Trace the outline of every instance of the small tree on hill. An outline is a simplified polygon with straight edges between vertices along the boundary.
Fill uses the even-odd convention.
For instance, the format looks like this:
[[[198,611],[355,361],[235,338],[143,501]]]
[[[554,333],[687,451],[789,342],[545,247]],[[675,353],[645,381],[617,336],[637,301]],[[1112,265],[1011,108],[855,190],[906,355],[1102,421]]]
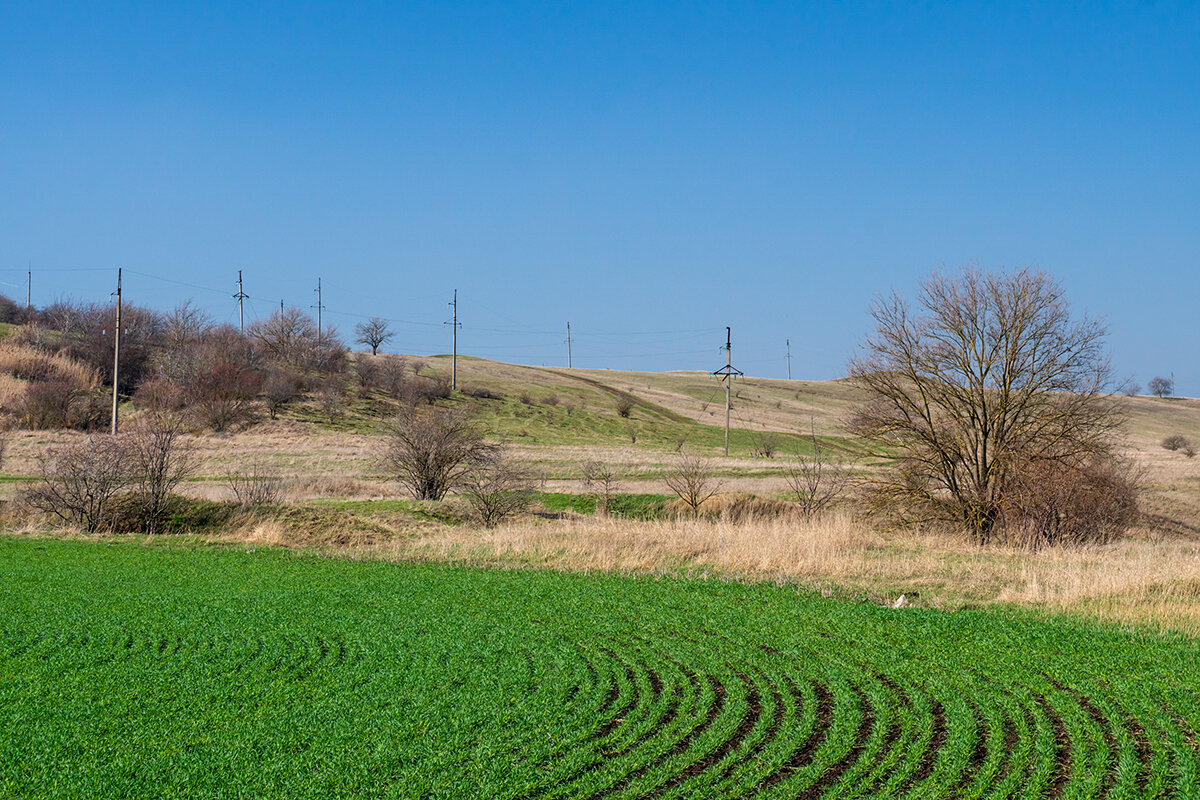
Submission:
[[[357,324],[355,329],[356,337],[355,341],[371,347],[372,355],[377,355],[379,347],[394,336],[388,325],[387,321],[378,317],[373,317],[367,321]]]
[[[1151,394],[1160,397],[1164,397],[1173,395],[1173,381],[1165,377],[1160,376],[1156,376],[1148,382],[1148,389]]]
[[[147,534],[158,533],[167,499],[181,481],[193,474],[199,462],[194,449],[184,438],[185,427],[182,415],[167,413],[149,413],[138,419],[132,427],[120,436],[122,448]]]

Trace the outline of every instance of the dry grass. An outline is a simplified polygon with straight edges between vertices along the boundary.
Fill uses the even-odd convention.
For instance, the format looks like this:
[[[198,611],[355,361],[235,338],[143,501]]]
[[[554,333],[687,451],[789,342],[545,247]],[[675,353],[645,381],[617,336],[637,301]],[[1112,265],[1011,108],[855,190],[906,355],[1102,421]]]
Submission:
[[[0,374],[8,375],[28,381],[67,380],[80,386],[94,388],[98,381],[97,375],[91,368],[62,354],[49,354],[35,347],[6,340],[0,342]]]
[[[843,514],[808,522],[774,519],[734,523],[706,520],[643,522],[598,518],[521,522],[491,530],[444,526],[428,528],[416,536],[354,551],[364,557],[639,574],[681,574],[792,583],[830,595],[849,595],[889,604],[902,593],[919,606],[948,609],[987,604],[1010,604],[1051,612],[1073,612],[1122,623],[1200,635],[1200,543],[1133,540],[1102,547],[1033,552],[996,547],[981,549],[939,534],[880,531]]]

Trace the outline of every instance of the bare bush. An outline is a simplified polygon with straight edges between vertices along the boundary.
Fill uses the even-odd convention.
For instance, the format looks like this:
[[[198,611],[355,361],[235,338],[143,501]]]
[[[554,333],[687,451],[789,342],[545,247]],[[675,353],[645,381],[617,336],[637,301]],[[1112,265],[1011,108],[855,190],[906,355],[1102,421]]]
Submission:
[[[755,455],[760,457],[769,459],[773,458],[779,449],[780,443],[780,438],[777,433],[770,431],[762,431],[755,436]]]
[[[1050,546],[1109,543],[1138,520],[1138,472],[1132,465],[1114,457],[1101,456],[1081,464],[1043,459],[1029,461],[1010,473],[1001,534],[1011,542],[1034,549]]]
[[[673,465],[664,475],[664,481],[668,487],[693,514],[697,515],[702,504],[719,492],[722,487],[722,482],[716,478],[714,467],[708,459],[689,452],[682,452],[676,458]]]
[[[280,410],[299,396],[303,385],[303,377],[294,370],[284,367],[276,367],[267,371],[262,384],[262,393],[270,419],[276,419]]]
[[[468,387],[462,390],[464,394],[475,399],[490,400],[502,400],[503,396],[485,387]]]
[[[583,462],[581,470],[583,487],[588,488],[595,488],[599,490],[596,511],[600,516],[609,516],[613,497],[620,488],[621,473],[615,466],[607,462],[596,460]]]
[[[1181,450],[1191,445],[1190,440],[1185,436],[1178,434],[1172,434],[1164,438],[1160,445],[1165,449],[1172,452]]]
[[[1114,451],[1124,420],[1110,393],[1111,371],[1103,345],[1104,325],[1092,319],[1072,320],[1060,285],[1040,271],[992,274],[969,268],[956,278],[934,273],[923,282],[916,310],[896,293],[877,302],[872,310],[877,329],[865,344],[866,354],[852,361],[849,374],[868,399],[857,409],[852,427],[896,464],[875,482],[875,500],[903,519],[946,522],[961,527],[979,545],[989,541],[1006,503],[1012,471],[1030,460],[1050,460],[1073,470]]]
[[[346,409],[344,400],[346,388],[346,383],[342,376],[334,374],[327,377],[320,385],[317,390],[317,398],[324,414],[329,422],[333,422],[344,417]]]
[[[265,461],[256,459],[241,469],[236,470],[227,475],[225,482],[237,502],[241,505],[247,507],[275,504],[283,500],[283,480]]]
[[[225,328],[209,333],[198,347],[199,354],[197,372],[188,379],[186,390],[191,398],[190,407],[199,422],[217,432],[225,431],[250,421],[255,416],[254,402],[262,386],[262,376],[257,369],[255,355],[248,342],[231,329]]]
[[[839,459],[832,458],[826,448],[821,447],[814,428],[809,435],[814,454],[808,458],[798,457],[785,465],[785,480],[791,494],[795,497],[798,510],[803,517],[811,519],[824,512],[844,495],[849,484],[850,476]]]
[[[158,534],[166,501],[179,483],[194,473],[199,463],[194,449],[184,437],[184,425],[182,416],[168,413],[146,414],[137,420],[131,428],[120,436],[123,452],[137,499],[142,523],[147,533]]]
[[[502,451],[496,450],[467,469],[458,480],[458,486],[463,496],[470,505],[478,521],[486,528],[494,528],[505,519],[527,508],[532,500],[534,479],[530,472]]]
[[[615,408],[618,415],[623,418],[630,418],[636,403],[632,397],[626,395],[622,395],[616,400]]]
[[[1122,394],[1128,397],[1135,397],[1141,394],[1142,389],[1141,385],[1134,382],[1130,382],[1121,389]]]
[[[293,307],[274,312],[268,319],[254,322],[247,330],[247,335],[261,347],[268,360],[287,365],[303,370],[308,369],[324,372],[340,372],[345,370],[346,350],[333,327],[318,331],[314,320],[307,314]]]
[[[435,407],[421,408],[416,406],[403,410],[394,424],[382,457],[383,467],[393,474],[416,500],[439,500],[473,468],[491,457],[496,449],[484,441],[482,433],[463,412]]]
[[[54,515],[63,521],[80,527],[89,532],[95,532],[102,525],[106,508],[116,495],[129,487],[133,479],[122,440],[107,434],[94,434],[63,447],[52,448],[38,455],[39,480],[23,494],[23,501],[32,508]]]
[[[559,406],[560,400],[557,395],[549,395],[543,398],[539,401],[544,405],[555,407]]]
[[[0,420],[0,468],[2,468],[10,437],[9,431]]]

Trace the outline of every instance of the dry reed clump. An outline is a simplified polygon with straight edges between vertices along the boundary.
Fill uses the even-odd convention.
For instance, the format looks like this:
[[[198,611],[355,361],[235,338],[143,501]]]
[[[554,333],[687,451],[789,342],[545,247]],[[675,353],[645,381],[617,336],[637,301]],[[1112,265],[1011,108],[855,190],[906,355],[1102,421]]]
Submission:
[[[0,414],[15,413],[24,399],[27,390],[28,382],[7,373],[0,373]]]
[[[24,381],[35,382],[57,380],[69,381],[83,388],[94,388],[98,382],[98,377],[93,369],[61,353],[52,354],[31,346],[11,341],[0,341],[0,374],[5,374]]]

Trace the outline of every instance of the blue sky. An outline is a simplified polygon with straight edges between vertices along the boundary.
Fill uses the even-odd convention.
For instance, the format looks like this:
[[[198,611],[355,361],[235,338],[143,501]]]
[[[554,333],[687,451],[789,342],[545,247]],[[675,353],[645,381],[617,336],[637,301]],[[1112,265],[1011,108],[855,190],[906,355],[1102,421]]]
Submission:
[[[1083,4],[518,3],[82,4],[5,2],[0,14],[0,292],[23,299],[26,267],[33,268],[33,302],[106,299],[122,265],[128,301],[165,309],[191,296],[219,321],[236,322],[235,273],[244,270],[250,318],[287,304],[308,307],[321,277],[328,320],[347,334],[364,315],[396,319],[393,352],[448,352],[448,300],[460,291],[460,352],[527,364],[565,364],[565,323],[571,322],[575,366],[626,369],[713,369],[723,364],[724,325],[734,328],[734,363],[750,374],[783,378],[789,338],[794,378],[838,378],[868,325],[872,297],[895,288],[909,293],[933,269],[1039,267],[1062,279],[1074,309],[1107,318],[1116,368],[1140,381],[1175,372],[1179,394],[1200,394],[1194,315],[1200,290],[1200,5],[1167,3]]]

